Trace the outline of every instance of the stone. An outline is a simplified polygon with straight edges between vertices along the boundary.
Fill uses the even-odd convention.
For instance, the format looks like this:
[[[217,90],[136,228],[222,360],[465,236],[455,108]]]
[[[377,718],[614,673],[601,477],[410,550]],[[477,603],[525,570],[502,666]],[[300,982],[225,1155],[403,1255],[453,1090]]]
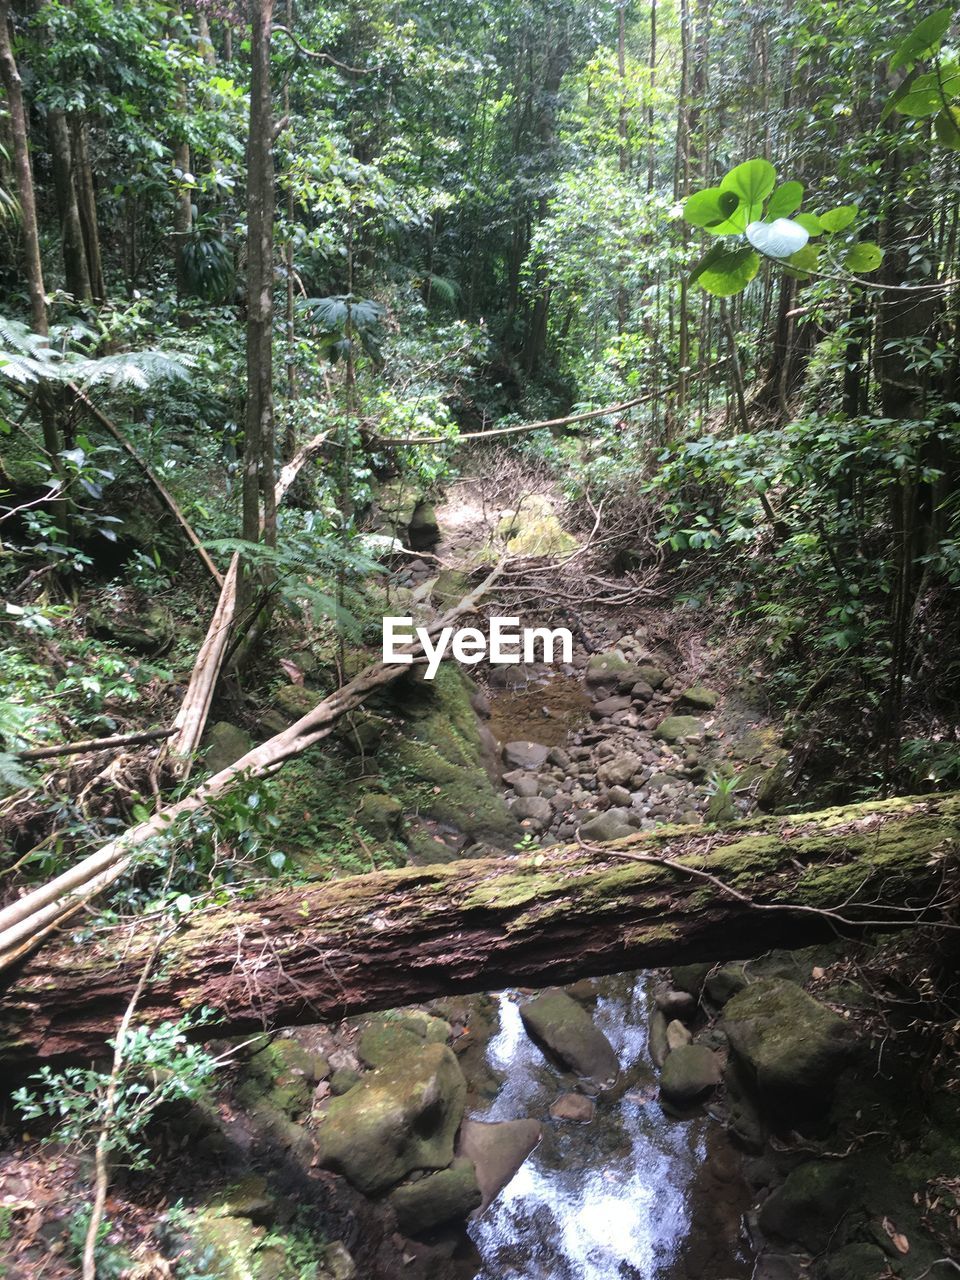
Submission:
[[[562,747],[556,746],[550,749],[547,758],[548,763],[557,767],[565,772],[570,769],[571,763],[571,757]]]
[[[709,974],[703,985],[704,993],[713,1005],[721,1007],[747,987],[748,983],[743,963],[733,962],[722,966],[715,972]]]
[[[617,807],[628,807],[631,803],[631,793],[626,787],[620,786],[614,786],[609,789],[608,796],[613,805]]]
[[[478,1183],[474,1163],[466,1157],[457,1157],[448,1168],[411,1182],[402,1184],[389,1195],[388,1202],[396,1212],[399,1228],[406,1235],[418,1236],[444,1223],[466,1219],[471,1212],[480,1206],[483,1197]]]
[[[704,962],[679,966],[675,966],[670,969],[670,978],[673,985],[678,991],[689,994],[696,1000],[699,996],[706,976],[712,966]]]
[[[590,711],[591,717],[596,720],[607,718],[629,709],[632,704],[630,696],[612,696],[600,700],[593,704]]]
[[[709,1048],[699,1044],[686,1044],[669,1053],[664,1064],[660,1080],[660,1093],[666,1101],[680,1107],[691,1106],[701,1101],[715,1089],[720,1082],[721,1076],[719,1060]]]
[[[242,729],[226,721],[218,721],[210,727],[204,738],[204,764],[210,773],[215,774],[235,763],[251,749],[252,741],[249,735]]]
[[[535,795],[527,797],[519,797],[511,803],[510,808],[513,815],[522,822],[528,822],[540,829],[549,824],[554,815],[554,810],[548,799]]]
[[[588,1123],[592,1121],[595,1115],[596,1105],[594,1101],[581,1093],[562,1093],[551,1105],[549,1111],[551,1118],[559,1120],[567,1120],[580,1123]]]
[[[325,1272],[329,1274],[330,1280],[355,1280],[358,1274],[356,1265],[346,1247],[342,1241],[333,1241],[323,1246],[322,1253],[322,1265]]]
[[[473,1161],[482,1197],[478,1212],[483,1212],[515,1175],[527,1157],[538,1144],[542,1135],[540,1122],[528,1119],[491,1123],[468,1119],[461,1126],[457,1153]]]
[[[675,1019],[666,1024],[666,1039],[668,1048],[671,1053],[692,1042],[692,1035],[688,1028],[679,1020]]]
[[[655,1005],[670,1019],[690,1020],[696,1012],[697,1002],[692,995],[685,991],[666,988],[657,991],[655,995]]]
[[[585,821],[580,828],[580,833],[583,838],[591,841],[606,842],[616,840],[634,834],[635,828],[626,821],[626,810],[620,808],[612,808]]]
[[[389,839],[395,834],[403,812],[403,807],[400,801],[389,795],[371,792],[362,797],[357,813],[358,824],[376,838],[383,840]]]
[[[413,512],[408,525],[408,536],[411,547],[415,550],[424,550],[434,546],[440,539],[440,530],[435,509],[432,503],[421,501],[416,507]]]
[[[790,1172],[782,1184],[776,1187],[760,1208],[759,1223],[765,1233],[787,1241],[798,1241],[811,1252],[818,1253],[825,1249],[833,1237],[837,1227],[856,1199],[857,1187],[853,1172],[840,1161],[809,1161]]]
[[[656,739],[672,744],[680,743],[686,739],[695,737],[699,738],[703,736],[704,728],[702,722],[695,717],[686,715],[671,715],[661,721],[654,733]]]
[[[364,1030],[357,1045],[357,1053],[362,1062],[370,1067],[375,1068],[388,1065],[402,1054],[419,1048],[424,1042],[414,1031],[391,1019],[377,1019]]]
[[[661,668],[654,665],[641,663],[635,667],[637,680],[646,684],[653,690],[657,690],[661,688],[668,678],[668,673]]]
[[[519,740],[506,743],[502,750],[503,759],[511,768],[535,771],[541,769],[546,762],[549,751],[548,747],[531,741]]]
[[[783,979],[760,979],[732,998],[725,1007],[722,1025],[734,1054],[755,1082],[762,1104],[774,1115],[786,1119],[822,1114],[830,1105],[837,1076],[856,1050],[856,1040],[849,1024],[794,983]]]
[[[822,1262],[818,1274],[819,1280],[876,1280],[889,1272],[889,1261],[883,1250],[876,1245],[866,1242],[850,1243],[834,1252],[828,1252]]]
[[[564,530],[554,510],[550,499],[541,494],[526,494],[521,499],[517,509],[504,514],[497,526],[497,533],[507,539],[506,549],[511,555],[524,556],[563,556],[575,550],[578,544],[575,538]]]
[[[503,781],[508,783],[519,797],[531,797],[539,795],[539,782],[537,776],[528,771],[514,770],[508,775],[504,774]]]
[[[95,637],[143,655],[156,656],[170,648],[178,631],[172,615],[165,605],[155,602],[141,609],[113,610],[107,607],[95,606],[88,611],[86,620],[87,630]]]
[[[604,1085],[616,1079],[619,1073],[619,1064],[611,1044],[594,1023],[583,1007],[559,988],[550,988],[534,999],[520,1006],[520,1015],[528,1034],[541,1048],[545,1048],[566,1067],[599,1085]]]
[[[322,699],[322,694],[317,691],[308,689],[301,685],[289,684],[280,687],[272,696],[273,709],[292,723],[300,719],[314,709]]]
[[[359,1190],[367,1194],[383,1191],[397,1183],[415,1169],[443,1169],[452,1162],[454,1139],[463,1116],[467,1086],[458,1062],[450,1047],[440,1044],[426,1044],[366,1076],[347,1093],[332,1100],[316,1136],[318,1164],[342,1174]]]
[[[675,705],[680,709],[688,709],[696,711],[709,711],[714,709],[719,699],[718,693],[713,690],[701,685],[697,685],[687,688],[678,698]]]
[[[335,1096],[341,1096],[345,1094],[361,1081],[362,1075],[358,1070],[348,1067],[341,1067],[334,1071],[330,1079],[330,1085],[331,1093]]]
[[[650,685],[644,681],[640,680],[631,685],[630,694],[633,701],[641,703],[647,703],[653,696],[654,691]]]
[[[627,786],[643,769],[643,760],[633,752],[622,752],[602,764],[597,771],[597,776],[600,782],[608,786]]]
[[[617,684],[629,675],[635,680],[637,668],[626,658],[622,651],[614,649],[603,653],[594,654],[589,658],[585,673],[585,680],[588,685]]]

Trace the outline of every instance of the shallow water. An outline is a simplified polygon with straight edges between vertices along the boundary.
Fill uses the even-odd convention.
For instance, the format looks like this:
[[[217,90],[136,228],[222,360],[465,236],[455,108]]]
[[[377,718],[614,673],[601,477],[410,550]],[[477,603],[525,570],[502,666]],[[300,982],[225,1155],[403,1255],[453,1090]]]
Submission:
[[[558,1093],[573,1087],[574,1080],[549,1065],[523,1029],[514,992],[499,995],[500,1026],[486,1048],[490,1068],[506,1077],[491,1105],[474,1112],[475,1118],[490,1121],[534,1117],[544,1120],[544,1139],[493,1204],[470,1227],[470,1234],[484,1264],[474,1280],[686,1280],[744,1276],[750,1273],[737,1236],[745,1194],[720,1127],[703,1115],[680,1120],[666,1116],[656,1099],[655,1073],[646,1044],[651,980],[648,975],[621,975],[600,981],[594,1020],[609,1038],[631,1083],[621,1098],[601,1099],[591,1124],[551,1121],[547,1110]]]

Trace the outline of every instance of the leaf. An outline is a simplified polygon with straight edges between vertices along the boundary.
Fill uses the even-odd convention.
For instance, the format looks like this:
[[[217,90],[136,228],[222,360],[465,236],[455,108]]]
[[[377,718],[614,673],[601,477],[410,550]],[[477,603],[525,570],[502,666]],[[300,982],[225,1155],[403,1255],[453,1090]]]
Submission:
[[[804,190],[803,184],[798,181],[789,181],[777,187],[771,196],[765,215],[767,221],[788,217],[798,209],[802,201]]]
[[[956,106],[945,107],[936,118],[934,125],[935,132],[937,139],[943,146],[953,150],[960,150],[960,107]]]
[[[897,103],[895,110],[912,118],[923,118],[937,114],[942,108],[960,93],[960,71],[954,63],[941,70],[924,74],[915,79],[908,93]]]
[[[844,258],[845,265],[851,272],[858,273],[869,272],[877,269],[883,261],[883,251],[876,245],[871,242],[861,242],[852,246]]]
[[[854,222],[859,211],[857,206],[851,205],[843,205],[827,211],[818,215],[820,224],[824,230],[830,233],[834,233],[844,230]]]
[[[776,180],[776,170],[770,162],[756,157],[739,165],[727,173],[720,183],[721,192],[734,192],[743,204],[750,208],[762,203],[773,190]]]
[[[808,243],[804,248],[795,253],[787,260],[792,270],[788,270],[788,274],[798,279],[807,279],[809,272],[815,270],[819,262],[819,247]]]
[[[798,213],[793,220],[806,230],[812,238],[822,233],[823,229],[820,220],[816,215],[809,213]]]
[[[898,46],[889,63],[889,71],[896,71],[909,66],[939,49],[952,20],[952,8],[946,7],[924,18]]]
[[[694,193],[684,202],[683,211],[684,220],[694,226],[708,229],[728,220],[739,204],[739,197],[734,193],[714,187]]]
[[[750,246],[743,246],[733,249],[718,244],[706,254],[690,276],[691,283],[698,282],[707,292],[719,297],[728,297],[742,291],[756,275],[759,268],[760,257]]]
[[[751,222],[746,229],[746,236],[751,245],[761,253],[774,258],[787,258],[799,251],[806,245],[809,239],[809,232],[796,222],[786,218],[778,218],[773,223],[761,222]]]

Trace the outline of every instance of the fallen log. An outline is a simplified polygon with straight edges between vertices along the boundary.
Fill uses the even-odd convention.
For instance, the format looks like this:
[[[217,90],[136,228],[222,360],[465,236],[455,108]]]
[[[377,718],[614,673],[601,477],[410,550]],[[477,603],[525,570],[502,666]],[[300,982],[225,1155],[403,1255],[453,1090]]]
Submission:
[[[244,1034],[254,1030],[334,1020],[350,1014],[521,983],[540,984],[670,963],[743,958],[774,947],[806,945],[833,931],[856,933],[933,922],[956,927],[960,794],[869,803],[807,814],[749,820],[723,831],[700,827],[671,827],[601,846],[558,847],[532,854],[397,870],[271,892],[259,900],[197,913],[166,946],[137,1009],[145,1025],[204,1008],[213,1012],[203,1034]],[[49,946],[8,976],[0,1000],[0,1060],[26,1062],[97,1054],[128,1003],[154,939],[139,920],[76,945]]]
[[[62,874],[24,895],[0,911],[0,970],[7,968],[81,905],[91,900],[128,870],[139,848],[171,831],[171,823],[201,809],[242,777],[261,777],[271,773],[289,759],[328,736],[342,716],[358,708],[372,692],[392,682],[409,670],[409,665],[383,662],[371,665],[326,698],[293,725],[253,749],[179,800],[128,830]],[[499,563],[476,589],[426,629],[431,636],[474,611],[503,568]],[[424,658],[420,643],[397,652],[409,652],[416,662]]]
[[[168,738],[173,732],[172,727],[117,735],[96,739],[91,739],[22,750],[15,753],[18,760],[25,761],[36,761],[74,754],[87,754],[110,749],[154,742]]]

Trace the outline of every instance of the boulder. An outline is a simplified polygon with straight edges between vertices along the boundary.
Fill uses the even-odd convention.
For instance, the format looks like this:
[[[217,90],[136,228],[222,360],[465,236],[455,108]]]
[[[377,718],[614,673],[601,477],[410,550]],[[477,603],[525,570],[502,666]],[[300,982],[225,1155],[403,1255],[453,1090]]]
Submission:
[[[607,786],[627,786],[643,769],[643,762],[640,756],[633,752],[621,752],[598,767],[597,776],[600,782]]]
[[[637,681],[644,683],[654,690],[660,689],[668,678],[668,672],[654,665],[640,663],[635,669]]]
[[[675,704],[678,709],[689,709],[695,711],[709,711],[715,708],[719,698],[718,692],[701,685],[695,685],[685,690],[677,699]]]
[[[609,651],[592,655],[588,660],[585,675],[587,685],[617,685],[629,678],[632,684],[638,679],[636,667],[628,661],[622,651],[614,649]]]
[[[710,970],[711,966],[705,962],[672,967],[670,971],[670,978],[673,985],[678,991],[690,994],[694,999],[698,999],[705,979]]]
[[[164,605],[156,602],[141,609],[112,610],[108,607],[94,606],[87,613],[87,630],[95,637],[143,655],[155,656],[164,652],[172,645],[178,630],[171,613]]]
[[[439,541],[440,531],[434,506],[428,502],[420,501],[413,512],[408,525],[408,536],[411,547],[415,550],[424,550],[433,546]]]
[[[648,1035],[648,1045],[652,1061],[657,1068],[662,1068],[670,1051],[667,1041],[666,1032],[668,1023],[664,1013],[656,1009],[650,1017]]]
[[[527,1157],[540,1141],[542,1130],[539,1122],[528,1119],[491,1123],[468,1119],[461,1126],[457,1153],[473,1161],[482,1197],[478,1212],[483,1212],[515,1175]]]
[[[588,1123],[592,1121],[595,1115],[596,1105],[592,1099],[582,1094],[569,1092],[559,1095],[551,1105],[549,1111],[551,1118],[559,1120],[567,1120],[582,1123]]]
[[[411,1029],[392,1019],[376,1019],[362,1032],[357,1045],[357,1053],[361,1061],[369,1067],[376,1068],[389,1065],[403,1054],[416,1050],[422,1046],[423,1040]]]
[[[889,1260],[883,1250],[876,1245],[866,1242],[851,1243],[835,1252],[829,1252],[823,1260],[818,1274],[818,1280],[874,1280],[890,1274]]]
[[[506,743],[502,750],[503,759],[512,769],[531,770],[537,770],[543,767],[549,753],[549,747],[530,741],[519,740]]]
[[[529,824],[538,830],[548,825],[554,816],[554,810],[548,799],[537,795],[525,797],[521,796],[512,802],[510,806],[511,812],[518,820]]]
[[[721,1073],[719,1060],[712,1050],[701,1044],[688,1044],[677,1048],[666,1057],[660,1080],[660,1091],[663,1098],[668,1102],[681,1107],[691,1106],[701,1101],[715,1089],[720,1082]]]
[[[558,556],[568,554],[578,546],[575,538],[564,530],[554,511],[551,499],[539,494],[526,494],[521,499],[516,511],[506,513],[497,524],[498,533],[508,539],[506,549],[511,555],[524,556]]]
[[[654,733],[653,737],[670,744],[675,744],[692,737],[702,738],[704,730],[702,722],[695,717],[687,715],[671,715],[662,720]]]
[[[425,1044],[366,1076],[352,1090],[332,1100],[317,1134],[318,1164],[342,1174],[359,1190],[367,1194],[382,1192],[397,1183],[415,1169],[438,1169],[448,1167],[454,1156],[453,1143],[464,1112],[466,1085],[459,1063],[448,1045]]]
[[[655,1005],[670,1019],[690,1020],[694,1015],[697,1008],[697,1002],[689,992],[681,990],[661,989],[655,994]]]
[[[519,769],[515,769],[502,774],[502,781],[514,790],[518,796],[530,797],[539,794],[539,780],[532,772]]]
[[[395,1211],[401,1232],[408,1235],[417,1236],[447,1222],[464,1219],[482,1203],[482,1196],[473,1162],[465,1157],[457,1157],[448,1168],[411,1182],[402,1184],[391,1193],[388,1201]]]
[[[580,834],[584,839],[601,842],[613,841],[635,833],[635,828],[627,822],[627,811],[621,808],[612,808],[584,822],[580,828]]]
[[[692,1035],[688,1028],[678,1020],[674,1019],[667,1024],[666,1031],[666,1040],[669,1051],[673,1052],[692,1042]]]
[[[760,1226],[765,1233],[787,1241],[798,1241],[812,1253],[820,1253],[830,1242],[838,1226],[855,1201],[857,1192],[856,1180],[852,1172],[843,1162],[827,1161],[810,1161],[793,1170],[762,1204],[759,1215]]]
[[[208,771],[215,774],[235,763],[251,749],[252,741],[249,735],[239,727],[227,721],[218,721],[210,727],[204,738],[204,764]]]
[[[371,792],[362,797],[357,813],[358,824],[377,839],[386,840],[391,838],[395,833],[403,811],[402,803],[393,796]]]
[[[586,1010],[562,990],[551,988],[520,1007],[520,1015],[526,1030],[533,1040],[571,1070],[599,1085],[615,1080],[619,1072],[619,1064],[613,1049],[606,1037],[595,1025]]]
[[[761,1102],[770,1113],[786,1120],[824,1112],[831,1102],[836,1078],[857,1047],[850,1025],[794,983],[783,979],[762,979],[750,985],[726,1003],[722,1024],[734,1054],[755,1082]]]
[[[748,984],[743,963],[733,962],[721,966],[716,972],[709,974],[704,983],[704,993],[711,1003],[717,1006],[722,1006],[746,988]]]
[[[628,710],[632,704],[630,696],[612,696],[600,700],[593,704],[590,713],[593,719],[598,720],[612,716],[621,711]]]

